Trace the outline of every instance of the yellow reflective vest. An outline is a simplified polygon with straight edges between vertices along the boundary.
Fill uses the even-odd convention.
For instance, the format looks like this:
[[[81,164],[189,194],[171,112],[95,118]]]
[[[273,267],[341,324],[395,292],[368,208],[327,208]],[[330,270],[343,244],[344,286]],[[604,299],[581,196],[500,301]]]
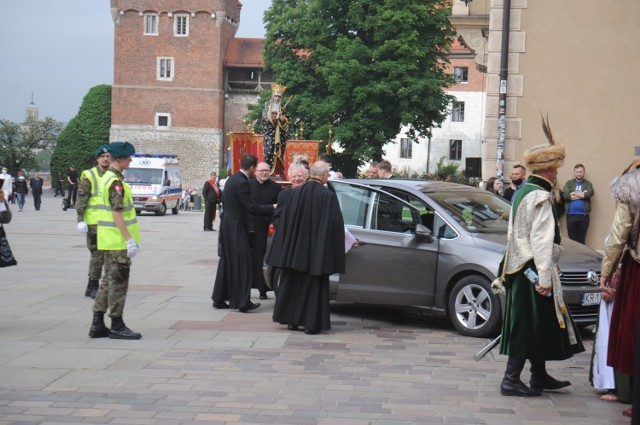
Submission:
[[[81,175],[81,179],[86,177],[90,184],[90,195],[88,199],[86,209],[83,217],[85,222],[89,225],[96,225],[98,222],[99,214],[99,210],[104,208],[102,189],[102,177],[97,166],[90,169],[84,170]]]
[[[99,250],[127,250],[125,238],[117,227],[113,216],[112,209],[109,198],[109,189],[115,181],[119,181],[123,187],[123,202],[124,206],[122,210],[123,219],[131,236],[138,245],[140,241],[140,236],[139,227],[133,201],[132,193],[130,187],[112,171],[108,170],[102,178],[102,192],[104,209],[98,209],[97,245]]]

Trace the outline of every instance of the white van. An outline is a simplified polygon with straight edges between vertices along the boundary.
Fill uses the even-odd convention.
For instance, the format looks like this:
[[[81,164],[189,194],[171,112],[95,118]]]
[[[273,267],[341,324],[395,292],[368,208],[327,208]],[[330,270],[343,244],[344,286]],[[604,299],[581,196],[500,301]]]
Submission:
[[[161,216],[166,214],[167,209],[171,209],[173,214],[178,214],[180,207],[180,202],[182,190],[182,179],[180,166],[176,155],[134,154],[129,168],[124,172],[125,180],[131,187],[136,213],[140,214],[143,211],[149,211]]]

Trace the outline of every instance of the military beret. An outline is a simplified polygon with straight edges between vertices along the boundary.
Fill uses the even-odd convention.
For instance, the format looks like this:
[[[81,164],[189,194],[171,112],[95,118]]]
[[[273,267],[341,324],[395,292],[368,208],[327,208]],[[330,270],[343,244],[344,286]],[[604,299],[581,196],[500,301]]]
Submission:
[[[133,145],[128,142],[113,142],[108,145],[108,150],[111,155],[115,158],[123,158],[131,156],[135,153],[135,149]]]
[[[101,144],[97,149],[95,153],[95,157],[97,158],[104,153],[109,153],[108,146],[107,144]]]

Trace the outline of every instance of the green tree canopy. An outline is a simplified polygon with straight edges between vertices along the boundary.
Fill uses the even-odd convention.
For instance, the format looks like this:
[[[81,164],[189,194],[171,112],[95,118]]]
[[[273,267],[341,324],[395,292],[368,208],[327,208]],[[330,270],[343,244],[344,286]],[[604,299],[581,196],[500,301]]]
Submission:
[[[90,89],[84,98],[77,115],[70,121],[61,133],[51,159],[51,171],[53,175],[59,171],[65,173],[70,165],[74,165],[79,172],[93,164],[95,160],[94,155],[97,148],[102,144],[109,143],[109,130],[111,123],[111,85],[99,85]]]
[[[28,119],[23,123],[17,123],[7,120],[0,120],[0,166],[6,166],[9,170],[10,174],[16,175],[18,170],[32,170],[39,167],[35,156],[41,151],[50,149],[55,146],[59,134],[62,128],[62,124],[52,118],[48,117],[43,120]]]
[[[284,97],[295,95],[289,107],[289,115],[303,121],[308,138],[326,140],[331,127],[334,139],[345,151],[334,161],[353,174],[356,166],[365,161],[382,159],[384,144],[395,138],[403,125],[409,126],[408,136],[415,139],[443,121],[452,98],[443,91],[454,81],[445,71],[449,47],[454,34],[447,19],[450,12],[449,1],[419,0],[273,0],[272,5],[265,13],[266,37],[264,52],[266,68],[273,70],[279,83],[289,87]],[[254,119],[262,105],[256,105],[250,116]]]

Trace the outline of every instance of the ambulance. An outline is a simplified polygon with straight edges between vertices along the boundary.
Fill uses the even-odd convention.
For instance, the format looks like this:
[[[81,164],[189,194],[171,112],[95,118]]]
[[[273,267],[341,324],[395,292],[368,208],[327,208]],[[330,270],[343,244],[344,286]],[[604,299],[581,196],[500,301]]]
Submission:
[[[182,177],[179,162],[176,155],[145,154],[134,154],[129,168],[124,171],[125,180],[131,188],[137,215],[144,211],[153,212],[157,215],[164,216],[169,208],[174,215],[179,213],[182,190]]]

